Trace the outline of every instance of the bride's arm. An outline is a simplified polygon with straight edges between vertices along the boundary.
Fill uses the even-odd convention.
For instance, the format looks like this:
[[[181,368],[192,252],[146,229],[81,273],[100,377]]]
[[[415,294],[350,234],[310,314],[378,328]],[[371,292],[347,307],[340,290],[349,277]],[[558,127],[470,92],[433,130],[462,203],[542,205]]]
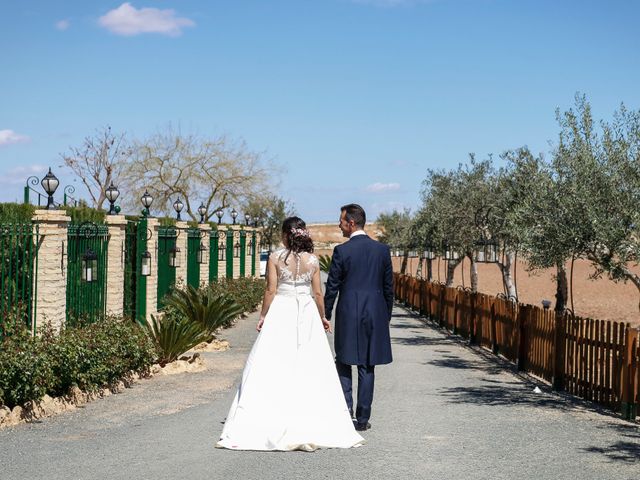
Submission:
[[[331,324],[325,317],[324,296],[321,287],[321,278],[320,269],[317,267],[312,277],[312,290],[315,302],[317,306],[324,327],[326,331],[331,332]]]
[[[267,263],[267,270],[266,277],[267,283],[265,292],[263,297],[262,306],[259,323],[256,330],[260,331],[264,322],[265,317],[276,294],[277,282],[277,272],[275,264],[269,256]]]

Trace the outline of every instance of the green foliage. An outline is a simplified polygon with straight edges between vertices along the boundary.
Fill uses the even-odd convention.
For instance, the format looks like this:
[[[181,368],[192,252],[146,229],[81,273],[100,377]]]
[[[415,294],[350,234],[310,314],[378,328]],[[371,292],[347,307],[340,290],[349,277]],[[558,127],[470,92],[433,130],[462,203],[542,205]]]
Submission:
[[[63,207],[66,211],[67,215],[71,217],[71,222],[73,223],[92,222],[100,224],[104,222],[106,214],[105,210],[101,210],[89,207],[85,205],[81,205],[76,207],[70,206]]]
[[[243,207],[243,211],[249,214],[253,220],[257,220],[259,225],[263,226],[262,233],[262,242],[269,248],[280,243],[281,227],[284,219],[295,214],[295,210],[293,206],[290,202],[275,195],[266,195],[266,196],[251,198]]]
[[[327,273],[329,272],[332,259],[332,255],[320,255],[318,259],[319,259],[320,270],[323,272]]]
[[[210,287],[206,287],[202,289],[197,289],[189,285],[184,289],[175,289],[165,299],[164,304],[192,322],[198,324],[204,333],[211,334],[220,327],[228,325],[243,312],[242,307],[235,302],[234,299],[226,294],[217,293]]]
[[[175,311],[167,311],[164,316],[159,318],[152,315],[150,323],[145,325],[149,336],[155,344],[159,357],[158,361],[162,366],[175,360],[181,355],[195,346],[209,339],[210,335],[204,330],[201,325],[180,314]]]
[[[240,307],[242,312],[251,312],[255,310],[260,303],[264,294],[266,288],[266,284],[265,280],[251,277],[241,277],[234,279],[222,278],[217,281],[212,283],[210,287],[215,294],[223,294],[228,296],[234,300]]]
[[[31,204],[15,203],[0,203],[0,224],[8,223],[21,224],[31,223],[34,214],[37,207]]]
[[[39,400],[46,394],[54,396],[66,394],[72,385],[88,391],[111,385],[131,371],[144,371],[154,362],[156,354],[155,348],[141,327],[132,322],[116,318],[107,318],[83,328],[65,328],[57,335],[48,325],[43,328],[40,336],[32,337],[25,328],[17,329],[3,339],[0,351],[0,403],[12,407],[30,400]]]
[[[160,227],[173,227],[175,226],[177,221],[175,218],[169,217],[160,217],[158,218]]]

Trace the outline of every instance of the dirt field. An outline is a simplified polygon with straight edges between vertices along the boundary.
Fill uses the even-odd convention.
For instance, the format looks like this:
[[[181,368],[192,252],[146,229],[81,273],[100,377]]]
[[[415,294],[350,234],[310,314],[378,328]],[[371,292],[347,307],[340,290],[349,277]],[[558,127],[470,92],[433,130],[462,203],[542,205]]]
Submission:
[[[594,271],[588,261],[578,260],[574,266],[573,294],[575,314],[579,316],[628,322],[636,326],[640,326],[640,315],[638,309],[640,294],[632,283],[615,283],[606,279],[590,280],[588,275]],[[530,273],[525,270],[525,265],[519,262],[516,271],[517,286],[519,298],[522,303],[540,305],[544,298],[555,302],[555,281],[553,277],[555,270],[546,270]],[[486,264],[478,264],[479,291],[493,295],[503,291],[500,271],[496,265]],[[470,263],[467,258],[462,266],[457,266],[454,285],[470,286]],[[446,280],[445,262],[435,260],[433,267],[434,280]],[[412,275],[416,272],[418,259],[409,259]],[[400,271],[400,258],[394,258],[394,271]],[[423,271],[426,276],[426,268]]]

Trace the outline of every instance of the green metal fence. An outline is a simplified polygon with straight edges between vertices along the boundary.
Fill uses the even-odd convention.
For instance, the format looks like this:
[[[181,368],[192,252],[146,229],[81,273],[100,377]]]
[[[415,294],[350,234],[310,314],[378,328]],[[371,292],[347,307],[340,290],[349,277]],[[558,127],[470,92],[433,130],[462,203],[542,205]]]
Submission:
[[[23,321],[31,331],[35,332],[36,289],[38,236],[38,226],[30,224],[6,224],[0,225],[0,337],[4,335],[6,323],[10,321]]]
[[[175,227],[162,227],[158,230],[157,249],[157,271],[158,275],[157,290],[157,309],[163,308],[163,303],[164,297],[168,294],[175,284],[176,278],[176,269],[170,263],[171,250],[176,247],[177,232]]]
[[[240,233],[240,247],[239,254],[240,258],[239,265],[239,276],[244,278],[246,270],[246,231],[242,230]]]
[[[214,227],[210,234],[209,259],[209,283],[217,281],[218,277],[219,259],[219,236],[217,228]]]
[[[198,252],[200,248],[200,244],[201,240],[200,235],[200,230],[196,228],[190,228],[187,232],[187,284],[195,288],[199,288],[200,280],[200,264],[198,261]]]
[[[106,300],[106,283],[108,232],[108,226],[87,222],[80,224],[69,224],[67,234],[67,288],[66,297],[67,301],[66,312],[67,324],[72,325],[77,322],[92,322],[105,314]]]
[[[234,232],[232,229],[228,229],[226,233],[226,278],[233,278],[234,249]]]
[[[147,250],[148,237],[147,222],[146,218],[138,221],[127,221],[124,251],[124,302],[123,309],[124,315],[136,320],[140,322],[144,322],[146,318],[146,296],[147,278],[141,274],[142,269],[141,265],[143,252]]]

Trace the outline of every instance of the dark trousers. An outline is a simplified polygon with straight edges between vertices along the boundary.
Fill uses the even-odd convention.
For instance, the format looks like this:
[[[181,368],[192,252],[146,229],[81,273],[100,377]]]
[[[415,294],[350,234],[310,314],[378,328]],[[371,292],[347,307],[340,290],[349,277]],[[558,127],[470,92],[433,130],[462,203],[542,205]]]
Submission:
[[[374,366],[362,365],[358,365],[358,388],[357,397],[356,420],[360,423],[365,423],[369,420],[371,413],[371,407],[373,398],[374,386]],[[336,359],[336,367],[347,405],[350,411],[353,412],[352,381],[352,366],[340,362]]]

